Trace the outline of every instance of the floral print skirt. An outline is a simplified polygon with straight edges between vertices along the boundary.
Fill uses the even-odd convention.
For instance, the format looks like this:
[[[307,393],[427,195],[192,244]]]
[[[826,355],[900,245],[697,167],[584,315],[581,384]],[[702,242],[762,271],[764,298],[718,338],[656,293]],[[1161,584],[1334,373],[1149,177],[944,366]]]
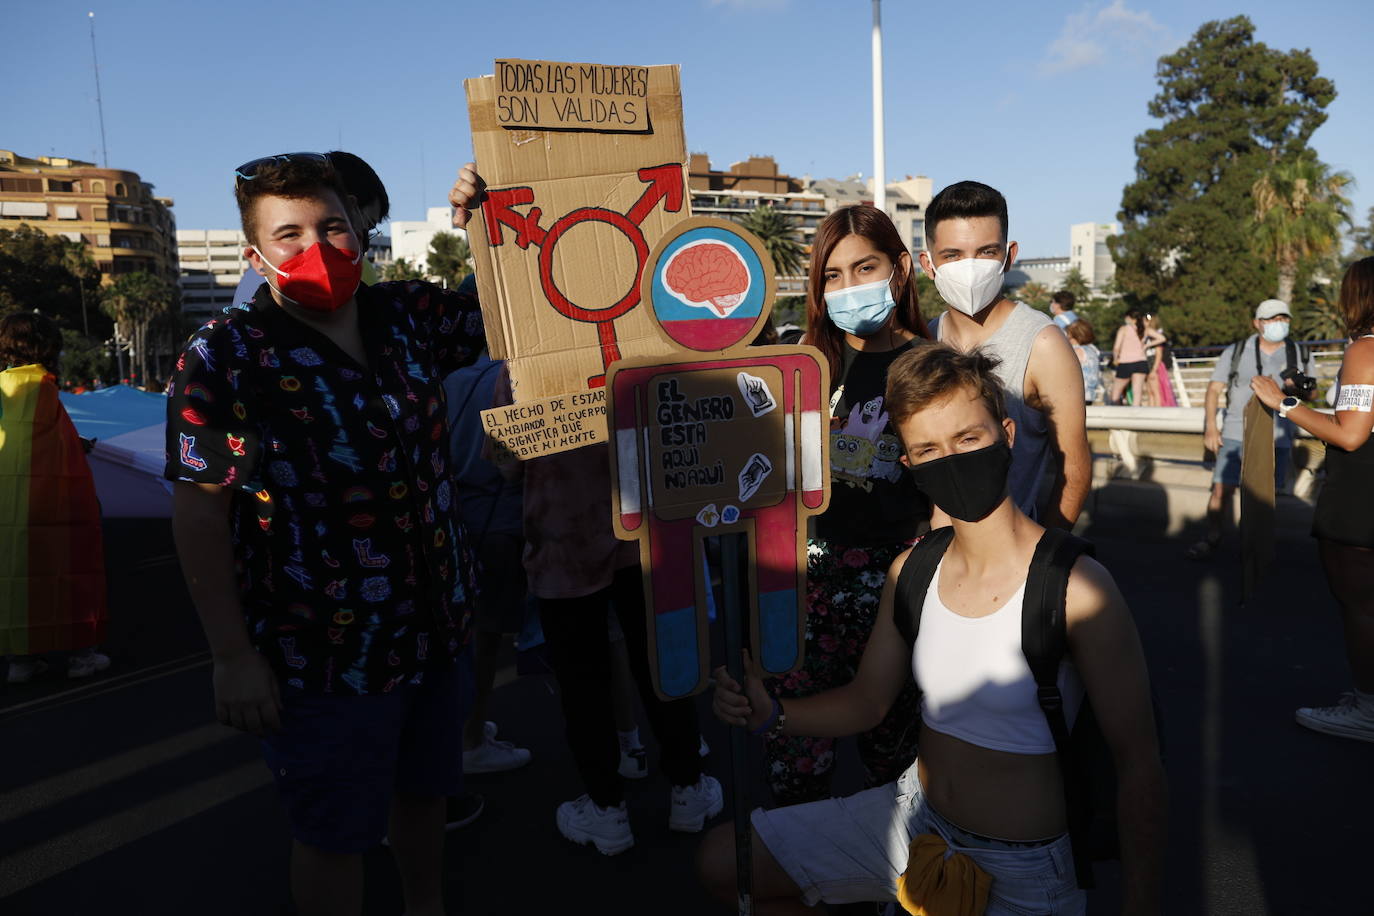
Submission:
[[[808,610],[803,667],[781,678],[770,679],[767,686],[778,698],[803,697],[844,685],[854,678],[873,627],[889,565],[911,542],[879,547],[852,547],[821,539],[811,539],[808,544]],[[830,773],[833,767],[835,738],[787,736],[765,742],[766,777],[777,805],[802,803],[830,797]],[[867,788],[893,781],[916,759],[916,739],[919,729],[919,694],[911,677],[880,726],[857,737],[859,754],[865,768]]]

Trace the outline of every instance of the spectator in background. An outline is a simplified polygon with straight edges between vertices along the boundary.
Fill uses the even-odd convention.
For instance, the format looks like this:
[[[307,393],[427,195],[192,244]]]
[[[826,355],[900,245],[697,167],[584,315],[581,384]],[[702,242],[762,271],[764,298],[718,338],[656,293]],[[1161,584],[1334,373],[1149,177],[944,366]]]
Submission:
[[[1138,310],[1131,309],[1126,314],[1116,333],[1113,346],[1113,363],[1115,367],[1115,377],[1108,403],[1122,405],[1127,388],[1131,393],[1131,405],[1142,406],[1144,382],[1149,369],[1145,351],[1146,330],[1143,317]]]
[[[524,545],[520,485],[506,481],[494,466],[483,457],[484,436],[479,412],[491,406],[494,388],[503,363],[490,360],[485,350],[471,366],[456,370],[445,379],[450,442],[450,458],[458,508],[474,555],[477,559],[479,593],[475,600],[473,665],[475,689],[472,711],[465,723],[463,765],[465,775],[513,770],[530,762],[531,751],[496,738],[497,726],[486,717],[502,635],[519,631],[526,597],[525,579],[521,561]],[[459,293],[476,297],[475,276],[469,275],[458,287]]]
[[[80,679],[109,668],[110,658],[94,649],[104,638],[107,614],[106,585],[99,503],[82,443],[59,398],[58,387],[50,367],[56,367],[62,346],[61,331],[51,319],[35,312],[19,312],[0,319],[0,443],[0,581],[4,586],[0,605],[0,656],[11,656],[5,677],[8,683],[25,683],[48,669],[42,653],[67,652],[67,676]]]
[[[1347,656],[1354,687],[1335,706],[1297,709],[1297,723],[1321,732],[1374,743],[1374,437],[1370,437],[1374,419],[1374,258],[1365,258],[1348,267],[1341,286],[1339,302],[1350,340],[1339,375],[1334,416],[1304,406],[1296,396],[1286,396],[1268,373],[1250,379],[1250,389],[1269,408],[1326,443],[1327,478],[1316,507],[1312,530],[1331,592],[1341,607]]]
[[[1167,346],[1168,338],[1164,333],[1159,317],[1154,314],[1147,314],[1145,318],[1145,353],[1148,366],[1145,403],[1150,406],[1176,406],[1171,383],[1168,374]]]
[[[1251,381],[1257,376],[1268,376],[1284,387],[1286,394],[1298,394],[1291,384],[1281,378],[1286,369],[1297,368],[1304,374],[1311,374],[1310,356],[1301,358],[1295,343],[1288,339],[1290,321],[1289,306],[1280,300],[1270,298],[1257,305],[1252,323],[1257,333],[1227,347],[1218,358],[1205,395],[1204,420],[1205,447],[1216,454],[1212,491],[1207,510],[1207,531],[1204,539],[1190,546],[1186,554],[1190,559],[1208,559],[1220,544],[1223,516],[1230,513],[1232,494],[1240,483],[1244,409],[1252,395]],[[1280,417],[1274,421],[1275,462],[1275,490],[1281,490],[1286,482],[1294,436],[1292,423]],[[1217,421],[1219,399],[1224,390],[1228,399],[1220,427]]]
[[[1050,311],[1054,324],[1066,331],[1071,324],[1079,319],[1074,309],[1076,300],[1074,294],[1066,290],[1060,290],[1051,295]]]
[[[1095,336],[1091,325],[1083,319],[1077,319],[1067,326],[1066,332],[1074,352],[1079,362],[1083,377],[1085,406],[1097,403],[1102,393],[1102,387],[1100,352],[1095,343]]]
[[[598,444],[502,465],[500,471],[512,481],[523,480],[524,564],[530,592],[539,598],[540,619],[560,692],[567,742],[586,793],[557,807],[554,818],[560,834],[576,844],[593,844],[602,854],[613,855],[628,851],[636,842],[626,806],[613,696],[612,653],[608,615],[615,614],[624,634],[629,661],[649,723],[660,748],[660,765],[671,784],[668,829],[696,833],[724,807],[719,781],[702,772],[697,711],[693,698],[662,701],[654,691],[648,664],[648,628],[638,544],[617,540],[611,522],[611,482],[608,446]],[[503,406],[514,402],[509,376],[503,370],[497,383],[492,405]],[[629,777],[640,776],[636,765]]]

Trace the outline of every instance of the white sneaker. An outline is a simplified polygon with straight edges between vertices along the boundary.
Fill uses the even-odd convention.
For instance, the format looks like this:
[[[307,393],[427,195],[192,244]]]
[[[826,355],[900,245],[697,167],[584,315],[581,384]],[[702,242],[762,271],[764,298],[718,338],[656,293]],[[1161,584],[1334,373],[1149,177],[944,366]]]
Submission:
[[[516,747],[512,742],[496,740],[492,735],[494,729],[484,730],[483,741],[475,748],[463,751],[463,770],[465,774],[477,774],[499,772],[516,769],[529,763],[531,759],[531,752],[527,749]]]
[[[642,746],[638,746],[627,751],[622,749],[620,753],[619,772],[622,777],[629,779],[642,779],[648,776],[647,763],[647,750]]]
[[[110,667],[111,661],[107,655],[94,651],[86,653],[69,656],[67,676],[73,679],[85,678],[106,670]]]
[[[627,810],[623,801],[618,806],[603,808],[597,805],[585,794],[576,799],[559,805],[556,814],[556,820],[559,831],[565,838],[580,844],[592,843],[604,855],[615,855],[630,849],[634,844],[634,839],[628,820]]]
[[[26,683],[35,677],[40,676],[48,670],[48,663],[40,658],[32,658],[15,656],[10,660],[6,677],[7,683]]]
[[[1374,743],[1374,711],[1362,705],[1354,692],[1342,694],[1336,706],[1298,709],[1295,717],[1298,724],[1320,732]]]
[[[720,783],[714,778],[703,774],[696,785],[684,787],[675,786],[671,789],[669,830],[683,832],[700,832],[704,827],[706,821],[720,813],[723,807],[723,798]]]

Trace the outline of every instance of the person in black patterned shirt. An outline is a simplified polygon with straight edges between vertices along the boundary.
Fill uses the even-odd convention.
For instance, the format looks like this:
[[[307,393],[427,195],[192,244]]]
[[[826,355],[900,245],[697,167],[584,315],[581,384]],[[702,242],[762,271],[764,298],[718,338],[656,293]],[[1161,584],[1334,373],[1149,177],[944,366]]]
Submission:
[[[174,528],[179,556],[212,651],[215,700],[219,721],[258,735],[287,810],[293,833],[292,890],[300,913],[361,913],[361,854],[390,834],[411,916],[443,913],[441,870],[446,797],[459,793],[466,642],[475,581],[448,473],[443,376],[473,361],[484,346],[484,328],[475,297],[417,282],[359,286],[362,240],[355,228],[359,219],[327,156],[289,154],[252,161],[236,170],[236,194],[249,246],[244,255],[267,281],[253,301],[236,305],[192,335],[169,386],[166,477],[174,482]],[[468,165],[451,191],[456,224],[465,225],[480,182]]]

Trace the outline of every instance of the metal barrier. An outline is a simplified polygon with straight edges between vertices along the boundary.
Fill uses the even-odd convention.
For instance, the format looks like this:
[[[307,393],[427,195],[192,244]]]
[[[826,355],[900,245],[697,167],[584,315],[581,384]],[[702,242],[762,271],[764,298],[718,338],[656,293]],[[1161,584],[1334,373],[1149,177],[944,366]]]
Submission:
[[[1181,407],[1200,407],[1204,404],[1206,391],[1217,362],[1225,346],[1172,349],[1173,365],[1170,376],[1177,401]],[[1322,340],[1318,341],[1297,341],[1300,359],[1311,359],[1315,375],[1319,382],[1318,391],[1322,396],[1338,374],[1347,340]],[[1226,397],[1223,393],[1220,403],[1224,406]]]

